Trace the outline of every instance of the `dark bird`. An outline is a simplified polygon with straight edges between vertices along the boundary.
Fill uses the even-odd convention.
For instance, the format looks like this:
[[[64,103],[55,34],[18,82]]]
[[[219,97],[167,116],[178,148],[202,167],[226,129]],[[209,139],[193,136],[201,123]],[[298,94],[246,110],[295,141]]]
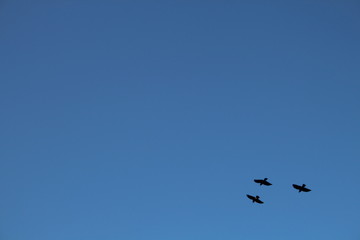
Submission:
[[[261,204],[265,203],[263,202],[259,199],[261,197],[257,196],[256,197],[249,195],[247,195],[248,198],[252,200],[253,204],[255,202]]]
[[[266,180],[269,178],[266,178],[262,179],[254,179],[254,183],[255,182],[260,184],[260,186],[263,185],[269,186],[272,185],[271,183]]]
[[[304,184],[301,186],[295,184],[291,185],[296,189],[299,190],[299,193],[303,191],[304,192],[309,192],[312,190],[305,187],[307,185]]]

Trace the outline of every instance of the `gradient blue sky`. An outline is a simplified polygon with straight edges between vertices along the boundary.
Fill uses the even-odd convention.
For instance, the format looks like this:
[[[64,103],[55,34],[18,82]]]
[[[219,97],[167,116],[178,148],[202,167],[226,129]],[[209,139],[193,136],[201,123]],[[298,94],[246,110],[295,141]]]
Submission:
[[[360,1],[233,1],[44,1],[2,0],[0,4],[0,97],[1,110],[0,127],[0,240],[11,240],[170,240],[245,240],[360,239],[360,124]],[[290,186],[294,183],[305,183],[314,191],[300,194]],[[260,187],[252,182],[253,178],[268,177],[274,186]],[[262,205],[252,204],[244,194],[258,194],[266,202]]]

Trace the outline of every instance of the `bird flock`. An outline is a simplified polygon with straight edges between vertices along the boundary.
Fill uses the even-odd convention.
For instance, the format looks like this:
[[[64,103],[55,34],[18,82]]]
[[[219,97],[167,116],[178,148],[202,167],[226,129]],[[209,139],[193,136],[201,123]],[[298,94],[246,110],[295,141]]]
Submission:
[[[293,188],[295,188],[299,193],[302,192],[309,192],[312,190],[308,188],[307,189],[305,184],[300,185],[302,186],[296,184],[292,184]],[[268,181],[268,178],[263,178],[265,179],[254,179],[254,182],[260,184],[260,186],[264,185],[267,186],[271,186],[272,184]],[[257,202],[255,203],[263,204],[264,202],[260,200],[260,197],[258,196],[253,196],[248,194],[246,195],[253,203]]]

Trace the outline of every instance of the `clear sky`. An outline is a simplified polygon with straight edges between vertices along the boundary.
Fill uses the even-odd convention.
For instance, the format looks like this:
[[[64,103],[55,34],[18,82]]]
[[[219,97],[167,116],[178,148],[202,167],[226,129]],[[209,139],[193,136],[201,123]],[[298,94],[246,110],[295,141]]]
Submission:
[[[233,0],[213,1],[120,1],[68,0],[49,1],[1,0],[0,9],[0,240],[231,240],[248,239],[253,240],[360,239],[360,16],[360,2],[355,0],[321,1],[237,1]],[[314,191],[308,193],[297,193],[290,185],[294,183],[305,184]],[[268,177],[274,186],[267,187],[256,185],[252,179]],[[265,205],[252,204],[245,194],[260,195]]]

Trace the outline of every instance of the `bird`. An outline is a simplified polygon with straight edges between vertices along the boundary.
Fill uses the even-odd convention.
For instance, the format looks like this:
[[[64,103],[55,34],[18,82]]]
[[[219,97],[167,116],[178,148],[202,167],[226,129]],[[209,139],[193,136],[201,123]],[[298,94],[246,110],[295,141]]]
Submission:
[[[254,183],[255,182],[260,184],[260,186],[263,185],[268,186],[273,185],[271,183],[266,180],[269,178],[266,178],[262,179],[254,179]]]
[[[261,197],[257,196],[255,197],[247,194],[247,197],[252,200],[253,204],[255,202],[261,204],[265,203],[259,199]]]
[[[309,192],[312,190],[305,187],[307,186],[305,184],[301,184],[303,185],[301,186],[295,184],[291,185],[296,189],[299,190],[299,193],[303,191],[304,192]]]

